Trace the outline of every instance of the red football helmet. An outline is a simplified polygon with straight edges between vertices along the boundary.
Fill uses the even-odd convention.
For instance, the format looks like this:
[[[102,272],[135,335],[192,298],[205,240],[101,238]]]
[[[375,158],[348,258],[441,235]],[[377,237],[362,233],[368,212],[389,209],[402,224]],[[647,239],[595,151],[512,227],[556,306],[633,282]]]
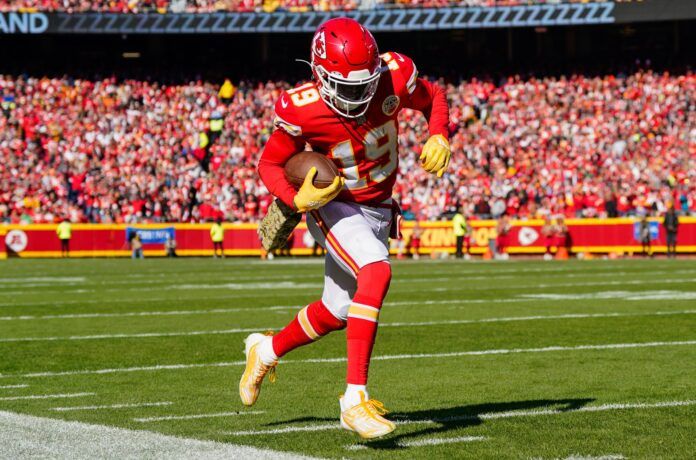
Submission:
[[[311,56],[311,67],[321,95],[325,102],[335,111],[345,117],[356,118],[365,114],[376,91],[382,69],[377,43],[371,33],[359,23],[352,19],[343,17],[329,20],[319,26],[313,38]]]

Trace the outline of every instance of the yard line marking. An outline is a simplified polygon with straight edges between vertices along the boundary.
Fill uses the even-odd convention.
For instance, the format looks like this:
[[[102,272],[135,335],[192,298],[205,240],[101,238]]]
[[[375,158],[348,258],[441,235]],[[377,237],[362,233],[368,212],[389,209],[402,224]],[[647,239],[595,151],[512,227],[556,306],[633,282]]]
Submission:
[[[685,400],[683,401],[668,401],[652,403],[618,403],[595,406],[585,406],[566,410],[555,409],[524,410],[500,412],[494,412],[437,418],[424,419],[393,418],[393,421],[398,425],[421,424],[431,425],[470,420],[490,420],[523,417],[529,417],[578,413],[589,413],[618,410],[667,408],[691,406],[696,404],[696,400]],[[339,423],[331,424],[292,426],[271,429],[224,432],[220,434],[235,436],[273,435],[300,432],[311,432],[341,429]]]
[[[50,410],[62,412],[71,411],[94,410],[111,409],[134,408],[147,407],[151,407],[168,406],[173,404],[172,402],[167,401],[163,402],[139,403],[114,404],[110,405],[77,406],[60,407],[50,408]]]
[[[250,307],[218,308],[194,310],[148,311],[139,311],[107,313],[96,312],[84,313],[49,315],[34,315],[0,316],[0,321],[17,321],[69,319],[103,318],[126,317],[174,316],[220,314],[251,311],[255,312],[268,310],[273,311],[298,310],[302,309],[303,305],[281,305]],[[516,303],[528,303],[544,301],[556,301],[566,294],[543,294],[535,295],[519,295],[515,298],[501,299],[458,299],[436,300],[400,301],[386,302],[384,307],[390,307],[416,305],[440,305]],[[626,296],[604,297],[602,292],[589,294],[585,298],[583,294],[576,294],[577,297],[567,298],[573,300],[577,299],[592,300],[618,299],[626,301],[649,300],[659,299],[664,300],[688,300],[692,292],[662,290],[664,291],[644,291],[652,297],[641,297],[638,292],[624,291],[606,291],[610,293],[627,292]]]
[[[682,311],[665,311],[638,313],[622,313],[618,312],[598,313],[576,313],[553,315],[540,315],[513,317],[505,317],[489,318],[466,320],[447,320],[437,321],[384,323],[379,326],[390,327],[444,325],[508,322],[528,321],[539,320],[568,319],[605,318],[643,316],[662,316],[696,314],[696,310],[684,310]]]
[[[16,284],[39,283],[81,283],[86,281],[86,277],[24,277],[20,278],[0,278],[0,284]]]
[[[67,319],[101,318],[124,317],[157,316],[173,316],[186,315],[209,314],[228,313],[249,311],[270,310],[274,310],[281,311],[302,308],[298,305],[292,306],[275,306],[253,307],[223,308],[195,310],[150,311],[120,312],[122,313],[83,313],[55,315],[44,315],[38,316],[34,315],[8,316],[0,317],[0,321],[25,320]]]
[[[496,285],[474,286],[463,285],[459,286],[436,287],[429,289],[418,287],[411,289],[396,288],[395,292],[401,293],[420,292],[418,293],[431,292],[487,291],[498,290],[541,289],[559,287],[588,286],[636,285],[655,284],[679,284],[696,282],[696,278],[687,278],[683,279],[664,279],[660,280],[652,279],[604,281],[593,282],[528,284],[516,285]],[[275,297],[278,293],[263,293],[268,290],[276,290],[275,287],[267,288],[252,287],[244,290],[262,290],[258,292],[245,294],[235,294],[234,298],[260,298]],[[127,292],[152,291],[152,288],[138,288],[134,289],[112,289],[100,290],[99,293],[112,292]],[[120,299],[120,302],[171,301],[171,298],[151,298],[149,299]],[[309,283],[305,284],[298,284],[294,287],[283,288],[290,290],[304,289],[310,287],[319,287],[323,285],[316,283]],[[80,289],[76,290],[60,291],[61,295],[70,294],[93,293],[97,290]],[[194,300],[213,299],[230,299],[230,295],[220,296],[198,296]],[[0,296],[10,295],[25,294],[27,291],[7,291],[0,292]],[[181,285],[173,285],[169,286],[157,286],[160,290],[173,289],[181,289]],[[66,303],[64,300],[55,302],[42,302],[38,305],[54,305]],[[7,307],[17,306],[18,301],[1,303],[0,306]],[[81,301],[75,301],[72,303],[89,302],[103,302],[103,300],[88,299]],[[190,285],[191,289],[200,288],[205,285]],[[221,287],[220,289],[243,290],[239,288]],[[41,293],[57,292],[45,290]],[[110,300],[111,304],[117,300]],[[496,281],[492,277],[490,281]]]
[[[460,436],[462,437],[442,438],[429,438],[417,440],[401,440],[397,442],[397,445],[401,447],[413,447],[430,446],[447,444],[467,442],[483,441],[489,439],[484,436]]]
[[[406,448],[413,447],[432,446],[467,442],[484,441],[489,439],[484,436],[459,436],[461,437],[441,438],[428,438],[413,440],[398,440],[395,444],[399,447]],[[359,450],[366,450],[369,446],[366,444],[353,444],[345,446],[345,449],[354,451]]]
[[[621,349],[643,348],[696,345],[696,340],[685,341],[602,344],[567,346],[552,346],[536,348],[497,349],[477,350],[442,353],[430,353],[374,356],[372,360],[400,360],[405,359],[459,357],[469,356],[504,355],[512,354],[596,350]],[[160,365],[119,368],[111,368],[87,370],[53,371],[0,375],[0,379],[5,378],[29,378],[52,377],[79,375],[93,375],[147,371],[176,370],[199,368],[232,367],[246,365],[246,361],[228,362],[183,364]],[[283,360],[280,364],[328,363],[339,363],[347,361],[345,357],[335,358],[314,358],[299,360]]]
[[[142,366],[122,368],[109,368],[89,370],[63,371],[36,372],[32,373],[0,375],[0,378],[8,378],[21,376],[33,378],[78,375],[95,375],[119,373],[125,373],[145,371],[175,370],[201,368],[230,367],[240,365],[245,365],[246,361],[239,361],[235,362],[204,363],[196,364],[178,364],[164,365]]]
[[[681,315],[695,314],[696,310],[683,310],[681,311],[670,311],[623,313],[618,312],[596,313],[578,313],[555,315],[541,315],[514,317],[505,317],[464,320],[446,320],[438,321],[381,323],[381,327],[404,327],[446,325],[491,323],[502,322],[515,322],[541,320],[570,319],[608,318],[617,317],[634,317]],[[4,338],[0,339],[0,343],[59,341],[95,340],[108,339],[123,339],[169,337],[234,334],[278,329],[278,326],[262,326],[251,328],[241,328],[222,330],[200,331],[163,332],[124,334],[109,334],[74,336],[32,337],[26,337]]]
[[[197,310],[148,311],[142,311],[115,313],[99,313],[95,312],[89,313],[66,314],[56,315],[32,315],[10,316],[0,317],[0,321],[29,320],[66,319],[99,318],[126,317],[153,316],[170,316],[227,313],[249,311],[258,311],[269,310],[273,311],[298,310],[304,307],[298,304],[296,305],[282,305],[253,307],[221,308]],[[441,300],[406,301],[387,302],[384,306],[423,305],[454,304],[487,303],[504,303],[535,302],[547,300],[546,299],[540,299],[512,298],[514,299],[463,299]]]
[[[116,458],[217,459],[294,460],[308,459],[311,457],[271,450],[204,440],[188,439],[145,431],[111,427],[32,416],[7,412],[0,412],[0,425],[2,429],[0,449],[4,458]]]
[[[454,286],[444,287],[439,287],[431,289],[420,288],[406,290],[400,289],[396,292],[437,292],[460,291],[483,291],[506,290],[535,289],[545,289],[549,288],[587,286],[642,285],[651,284],[679,284],[696,282],[696,278],[687,278],[685,279],[671,279],[657,280],[653,279],[639,280],[622,280],[608,281],[586,282],[558,283],[524,284],[526,285],[508,285],[496,286],[492,285],[471,287],[467,286],[458,287]]]
[[[563,460],[623,460],[627,458],[624,455],[620,454],[611,454],[596,456],[588,455],[572,454],[569,456],[564,458]],[[537,460],[543,460],[541,459],[534,459]]]
[[[11,389],[26,388],[30,386],[27,384],[18,384],[16,385],[4,385],[0,386],[0,389]]]
[[[262,290],[299,289],[322,287],[322,283],[297,283],[293,281],[276,282],[248,283],[250,282],[237,283],[203,284],[190,284],[162,286],[164,288],[183,290],[198,289],[217,289],[240,290],[253,290],[257,289]],[[129,291],[144,290],[150,290],[153,288],[143,287],[145,288],[124,289]]]
[[[177,420],[204,419],[209,418],[213,418],[235,416],[256,415],[265,413],[265,411],[238,411],[236,412],[224,412],[204,414],[199,414],[176,416],[162,416],[156,417],[134,418],[131,420],[142,423],[162,421]]]
[[[576,283],[533,285],[529,284],[510,286],[489,286],[465,287],[462,289],[456,289],[452,287],[433,288],[429,290],[421,288],[413,290],[399,290],[394,292],[429,292],[458,291],[465,290],[476,291],[498,289],[511,289],[551,287],[586,286],[609,285],[626,285],[686,283],[696,281],[696,279],[689,279],[657,280],[634,280],[601,282],[591,283]],[[171,302],[172,298],[156,297],[149,298],[130,298],[110,299],[106,301],[102,299],[86,299],[42,301],[27,302],[21,301],[6,302],[0,303],[0,307],[56,306],[65,305],[97,304],[142,303],[160,302],[167,301]],[[241,297],[253,297],[250,295],[243,295],[235,294],[233,299],[229,294],[208,296],[199,294],[190,299],[186,298],[180,299],[185,301],[216,300],[228,300],[232,301]],[[253,295],[254,298],[265,297],[258,294]],[[13,293],[23,293],[24,291],[17,291]]]
[[[74,393],[56,394],[34,395],[17,396],[5,397],[0,397],[0,401],[25,400],[51,399],[68,398],[74,398],[88,396],[94,396],[96,393],[88,392],[84,392],[80,393]]]
[[[9,338],[4,338],[0,339],[0,343],[34,342],[55,341],[78,341],[87,340],[145,338],[170,337],[191,336],[210,335],[233,334],[238,333],[257,332],[266,328],[239,328],[235,329],[220,330],[204,331],[174,332],[166,333],[162,332],[150,333],[124,334],[105,334],[95,335],[73,336],[41,337]]]
[[[696,291],[677,291],[659,290],[657,291],[644,291],[640,292],[632,291],[608,291],[588,293],[562,294],[564,293],[540,294],[524,294],[517,297],[531,299],[556,300],[593,300],[597,299],[606,300],[610,299],[633,300],[696,300]]]
[[[554,346],[535,348],[513,349],[496,349],[440,353],[405,354],[399,355],[386,355],[373,357],[372,360],[399,360],[406,359],[439,358],[471,356],[500,355],[524,353],[536,353],[566,351],[617,349],[638,348],[668,346],[675,346],[696,345],[696,340],[692,341],[659,342],[637,343],[628,343],[596,345],[558,346]],[[286,361],[289,362],[328,363],[343,362],[347,359],[346,358],[327,358],[307,359],[299,361]]]
[[[273,435],[300,432],[311,432],[333,430],[342,428],[338,422],[334,423],[317,425],[289,426],[281,428],[258,430],[235,431],[229,432],[222,432],[221,434],[233,436],[249,436],[271,434]]]

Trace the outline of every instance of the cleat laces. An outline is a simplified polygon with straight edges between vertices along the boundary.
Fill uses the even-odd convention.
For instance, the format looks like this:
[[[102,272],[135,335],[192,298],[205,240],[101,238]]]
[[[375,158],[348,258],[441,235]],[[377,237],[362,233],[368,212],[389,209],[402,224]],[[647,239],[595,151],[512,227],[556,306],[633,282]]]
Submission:
[[[371,400],[361,402],[359,405],[364,412],[368,415],[373,416],[381,416],[385,415],[390,412],[385,408],[383,403],[375,399],[369,399]]]

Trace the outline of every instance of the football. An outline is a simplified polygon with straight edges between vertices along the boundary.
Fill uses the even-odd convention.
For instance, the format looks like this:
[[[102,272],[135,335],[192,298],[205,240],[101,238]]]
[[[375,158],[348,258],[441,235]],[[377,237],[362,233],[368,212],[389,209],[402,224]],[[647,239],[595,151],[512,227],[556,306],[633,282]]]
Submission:
[[[315,187],[320,188],[324,188],[330,185],[339,173],[338,169],[332,160],[322,154],[310,151],[305,151],[294,155],[289,159],[285,166],[285,175],[288,181],[297,188],[302,185],[309,170],[313,165],[317,170],[317,174],[314,180]]]

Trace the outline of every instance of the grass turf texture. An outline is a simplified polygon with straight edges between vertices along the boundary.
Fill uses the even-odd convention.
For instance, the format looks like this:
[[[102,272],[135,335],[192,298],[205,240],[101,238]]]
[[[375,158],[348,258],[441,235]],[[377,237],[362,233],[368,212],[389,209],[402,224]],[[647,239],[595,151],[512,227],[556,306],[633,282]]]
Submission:
[[[277,384],[265,383],[259,402],[251,409],[242,408],[237,393],[244,333],[237,330],[281,328],[301,306],[319,297],[324,267],[319,260],[179,260],[11,260],[0,262],[0,410],[270,448],[323,457],[372,458],[563,458],[573,455],[587,456],[620,455],[629,458],[693,458],[696,406],[585,410],[597,406],[695,400],[696,396],[696,344],[628,348],[538,351],[518,353],[382,359],[371,364],[371,395],[385,402],[393,418],[432,422],[401,424],[395,434],[380,441],[363,442],[353,435],[330,427],[337,423],[338,396],[344,387],[345,357],[344,331],[290,353],[279,367]],[[696,268],[692,261],[641,260],[623,261],[470,263],[449,261],[394,262],[394,280],[382,316],[374,356],[431,354],[504,349],[538,349],[543,347],[696,341]],[[50,410],[59,407],[149,403],[171,401],[170,405],[65,411]],[[137,421],[141,418],[234,412],[242,414],[209,418]],[[96,394],[66,399],[9,400],[15,396],[77,393]],[[418,443],[465,437],[484,437],[475,441],[422,446]],[[240,435],[243,431],[276,430],[311,426],[317,430]],[[123,372],[122,368],[201,364],[202,366]],[[72,373],[100,369],[122,370],[108,373]],[[557,408],[566,413],[523,414]],[[337,357],[334,362],[306,362]]]

